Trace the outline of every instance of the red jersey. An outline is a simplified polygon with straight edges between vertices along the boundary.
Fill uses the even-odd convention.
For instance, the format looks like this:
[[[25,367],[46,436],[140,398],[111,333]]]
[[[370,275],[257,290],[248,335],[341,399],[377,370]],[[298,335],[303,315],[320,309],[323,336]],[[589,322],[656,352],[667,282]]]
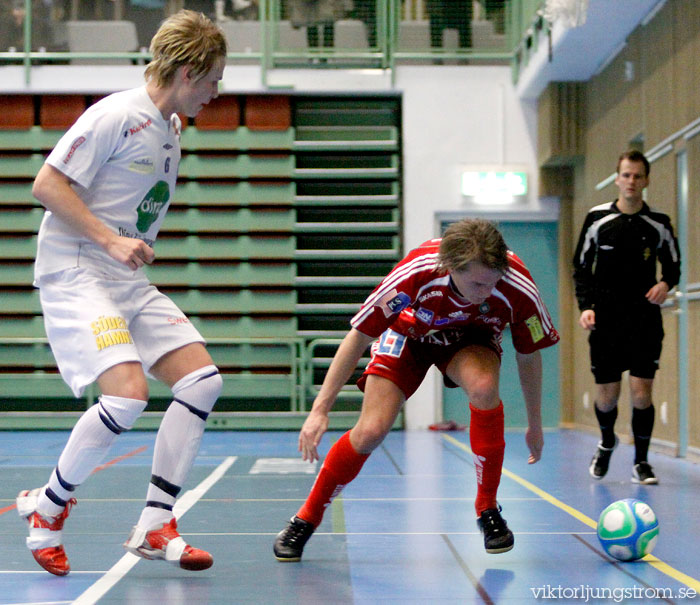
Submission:
[[[450,345],[459,342],[466,332],[478,331],[491,335],[499,345],[506,326],[510,324],[514,348],[520,353],[527,354],[555,344],[560,340],[546,307],[529,272],[521,260],[512,251],[508,252],[508,269],[486,300],[479,304],[473,304],[462,298],[452,286],[449,274],[437,268],[440,239],[433,239],[412,250],[383,280],[368,297],[360,310],[351,320],[351,325],[359,331],[376,338],[389,328],[412,339],[439,345]]]

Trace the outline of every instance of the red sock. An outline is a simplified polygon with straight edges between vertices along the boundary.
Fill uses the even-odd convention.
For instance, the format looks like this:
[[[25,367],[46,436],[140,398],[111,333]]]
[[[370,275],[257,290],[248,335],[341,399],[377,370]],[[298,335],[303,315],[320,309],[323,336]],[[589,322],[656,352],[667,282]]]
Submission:
[[[475,463],[477,480],[477,494],[475,502],[476,513],[479,517],[484,510],[497,507],[497,492],[500,481],[505,448],[504,433],[504,414],[502,402],[498,407],[491,410],[480,410],[470,405],[471,416],[470,427],[470,441]]]
[[[321,523],[324,512],[334,498],[340,493],[342,489],[356,477],[370,454],[358,454],[351,444],[348,431],[332,446],[327,455],[310,493],[304,505],[299,509],[297,516],[317,527]]]

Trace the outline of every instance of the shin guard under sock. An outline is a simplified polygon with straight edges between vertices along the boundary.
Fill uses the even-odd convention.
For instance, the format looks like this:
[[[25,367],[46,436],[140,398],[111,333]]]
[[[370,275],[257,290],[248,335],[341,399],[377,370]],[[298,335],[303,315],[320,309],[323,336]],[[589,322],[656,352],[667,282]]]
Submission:
[[[470,422],[470,442],[474,460],[477,480],[477,494],[475,504],[477,517],[485,510],[497,507],[497,492],[500,482],[505,447],[504,432],[504,414],[502,402],[498,407],[491,410],[481,410],[474,407],[470,404],[471,417]]]
[[[342,489],[357,476],[370,454],[358,454],[351,444],[348,431],[330,449],[308,497],[303,506],[299,509],[297,516],[317,527],[321,523],[325,510]]]

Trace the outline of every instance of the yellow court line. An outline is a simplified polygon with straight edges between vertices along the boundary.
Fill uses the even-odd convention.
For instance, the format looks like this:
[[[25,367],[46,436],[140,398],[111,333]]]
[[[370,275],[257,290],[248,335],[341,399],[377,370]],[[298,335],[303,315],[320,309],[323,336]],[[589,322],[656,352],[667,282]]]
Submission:
[[[570,506],[533,484],[503,467],[502,474],[513,480],[551,504],[562,510],[593,529],[597,530],[597,523],[591,518],[574,508]],[[646,562],[664,574],[693,589],[700,595],[700,581],[686,574],[677,570],[654,556],[650,554],[645,556],[642,560]],[[468,446],[449,435],[445,434],[440,434],[444,439],[455,446],[463,450],[469,454],[474,455],[472,451]]]

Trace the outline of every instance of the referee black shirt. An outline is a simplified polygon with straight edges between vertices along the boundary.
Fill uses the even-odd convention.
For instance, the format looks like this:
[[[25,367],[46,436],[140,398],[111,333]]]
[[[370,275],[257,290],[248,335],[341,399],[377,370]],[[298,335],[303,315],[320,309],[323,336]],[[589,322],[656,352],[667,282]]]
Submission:
[[[630,214],[622,213],[614,201],[591,208],[584,222],[574,256],[574,275],[576,295],[580,312],[602,306],[613,307],[650,304],[644,296],[658,281],[666,282],[670,291],[680,280],[680,257],[677,240],[669,217],[664,213],[653,210],[645,202],[638,213]],[[657,258],[661,265],[661,278],[657,280]]]

